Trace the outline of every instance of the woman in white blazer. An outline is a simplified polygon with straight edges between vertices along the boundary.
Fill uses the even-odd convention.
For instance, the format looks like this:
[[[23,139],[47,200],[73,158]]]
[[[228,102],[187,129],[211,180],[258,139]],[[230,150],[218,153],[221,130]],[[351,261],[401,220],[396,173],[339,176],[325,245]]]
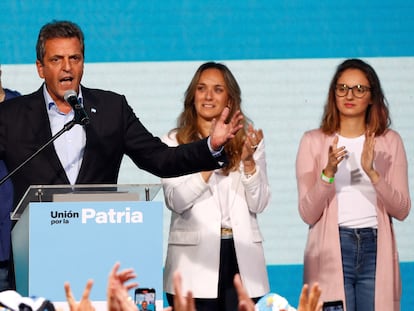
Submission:
[[[256,300],[270,291],[263,248],[263,239],[257,221],[257,214],[263,212],[270,200],[270,191],[266,169],[265,151],[262,131],[254,129],[245,119],[243,129],[224,147],[229,161],[224,169],[193,174],[174,178],[162,179],[166,206],[172,211],[164,276],[164,287],[170,306],[174,297],[173,281],[173,273],[178,270],[182,276],[183,292],[192,291],[198,311],[209,310],[237,310],[237,296],[233,283],[234,274],[240,273],[242,282],[250,297]],[[163,140],[172,146],[208,137],[214,120],[219,117],[225,107],[230,107],[230,116],[241,109],[241,91],[233,75],[225,65],[209,61],[199,67],[185,93],[184,109],[179,118],[177,128],[171,131]]]

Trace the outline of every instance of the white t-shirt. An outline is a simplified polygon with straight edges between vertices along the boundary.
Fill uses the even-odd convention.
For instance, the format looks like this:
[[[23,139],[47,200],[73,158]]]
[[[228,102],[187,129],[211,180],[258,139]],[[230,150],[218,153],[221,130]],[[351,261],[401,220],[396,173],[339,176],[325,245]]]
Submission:
[[[376,208],[377,202],[376,193],[369,178],[363,170],[361,166],[361,155],[365,139],[365,135],[354,138],[347,138],[339,135],[338,146],[344,146],[348,152],[344,160],[338,166],[338,170],[335,176],[335,182],[338,201],[338,223],[340,227],[356,228],[377,227],[377,217]]]

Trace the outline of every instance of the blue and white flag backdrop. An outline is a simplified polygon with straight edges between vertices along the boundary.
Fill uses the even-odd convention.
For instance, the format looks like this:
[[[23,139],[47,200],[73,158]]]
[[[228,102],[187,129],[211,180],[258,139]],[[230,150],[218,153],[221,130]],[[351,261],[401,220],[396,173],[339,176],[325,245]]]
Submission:
[[[264,130],[272,197],[271,204],[259,219],[265,239],[265,250],[272,290],[286,297],[292,305],[296,305],[302,283],[303,253],[308,229],[300,218],[297,209],[297,196],[295,174],[295,159],[299,141],[304,131],[318,127],[330,80],[337,65],[346,58],[359,57],[373,65],[381,80],[390,108],[393,128],[400,133],[405,143],[409,164],[410,189],[413,194],[414,180],[414,86],[414,4],[403,0],[350,2],[345,4],[331,1],[201,1],[91,1],[75,0],[70,2],[7,1],[0,3],[1,25],[0,60],[4,87],[18,90],[25,94],[36,90],[41,84],[35,69],[35,44],[40,26],[54,19],[68,19],[80,25],[84,31],[86,47],[85,73],[83,82],[85,86],[112,90],[124,94],[145,126],[156,135],[161,136],[175,126],[176,118],[181,110],[185,90],[198,66],[206,60],[222,61],[232,70],[242,89],[243,109],[254,122],[255,126]],[[409,310],[414,303],[414,298],[411,294],[414,290],[414,220],[411,214],[404,222],[394,221],[401,262],[403,289],[402,310]],[[125,158],[118,183],[158,183],[159,179],[135,168],[130,160]],[[169,224],[169,212],[164,208],[164,250]],[[164,200],[160,193],[156,199]]]

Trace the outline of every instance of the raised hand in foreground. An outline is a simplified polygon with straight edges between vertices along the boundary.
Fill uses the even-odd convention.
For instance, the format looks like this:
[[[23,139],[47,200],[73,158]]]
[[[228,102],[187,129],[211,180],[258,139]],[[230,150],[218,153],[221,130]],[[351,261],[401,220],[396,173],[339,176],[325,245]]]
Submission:
[[[299,305],[296,311],[320,311],[322,308],[322,302],[319,302],[321,291],[318,284],[316,282],[309,291],[308,288],[309,287],[306,283],[302,288],[301,294],[299,300]],[[239,311],[255,311],[255,305],[252,299],[248,295],[245,289],[242,284],[239,273],[234,276],[234,283],[238,296],[239,303],[238,308]]]
[[[233,282],[235,287],[238,295],[238,302],[239,300],[238,306],[238,310],[241,311],[254,311],[255,309],[255,304],[252,299],[248,296],[247,292],[243,286],[242,283],[241,279],[239,274],[235,274]]]
[[[299,300],[299,305],[297,309],[297,311],[320,311],[322,308],[322,302],[318,302],[321,294],[321,289],[320,289],[318,284],[316,282],[311,288],[309,292],[308,284],[304,284],[302,288],[302,291]]]
[[[120,263],[116,262],[110,273],[108,278],[107,293],[107,307],[108,311],[138,311],[137,307],[133,300],[129,297],[128,291],[138,286],[138,283],[134,282],[126,284],[137,276],[132,268],[121,270],[123,271],[118,272],[119,266],[120,268]]]
[[[128,291],[138,286],[137,282],[127,283],[127,282],[137,277],[133,269],[125,269],[119,272],[120,263],[115,263],[109,275],[107,290],[107,307],[108,311],[139,311],[136,305],[129,295]],[[174,302],[174,311],[196,311],[195,304],[192,292],[182,293],[182,280],[179,272],[175,272],[173,279],[175,293]],[[299,305],[296,311],[320,311],[322,308],[322,304],[319,300],[321,293],[318,284],[314,284],[309,291],[309,287],[306,283],[303,287],[299,300]],[[89,298],[90,292],[93,285],[93,280],[88,280],[80,302],[77,303],[72,293],[69,282],[65,282],[64,287],[70,311],[96,311]],[[241,280],[240,275],[236,274],[234,278],[234,285],[238,294],[238,311],[255,311],[255,304],[252,299],[248,296],[247,292],[243,286]],[[172,307],[167,307],[163,311],[171,311]]]
[[[84,291],[82,295],[82,297],[79,303],[77,303],[70,287],[70,286],[69,282],[65,282],[64,285],[65,292],[70,311],[92,311],[96,310],[89,298],[90,292],[93,285],[93,280],[88,280]]]
[[[176,271],[173,276],[173,281],[175,294],[174,299],[174,311],[196,311],[195,305],[195,301],[194,301],[192,292],[190,291],[189,291],[184,295],[182,291],[182,281],[180,273]],[[164,309],[164,311],[170,311],[173,309],[170,307]]]

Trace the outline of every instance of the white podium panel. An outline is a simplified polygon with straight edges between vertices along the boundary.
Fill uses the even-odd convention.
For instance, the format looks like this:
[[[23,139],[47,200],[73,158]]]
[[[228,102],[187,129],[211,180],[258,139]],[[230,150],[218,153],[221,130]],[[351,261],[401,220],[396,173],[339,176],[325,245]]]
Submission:
[[[23,296],[41,296],[56,302],[66,300],[63,285],[65,281],[69,282],[76,298],[80,299],[88,279],[94,280],[90,298],[94,301],[106,301],[106,290],[108,274],[116,261],[121,263],[121,269],[134,267],[140,287],[151,287],[156,289],[157,299],[162,299],[162,207],[162,202],[148,201],[123,201],[121,202],[54,202],[32,203],[24,210],[12,231],[12,239],[17,291]],[[129,296],[133,297],[132,290]]]

